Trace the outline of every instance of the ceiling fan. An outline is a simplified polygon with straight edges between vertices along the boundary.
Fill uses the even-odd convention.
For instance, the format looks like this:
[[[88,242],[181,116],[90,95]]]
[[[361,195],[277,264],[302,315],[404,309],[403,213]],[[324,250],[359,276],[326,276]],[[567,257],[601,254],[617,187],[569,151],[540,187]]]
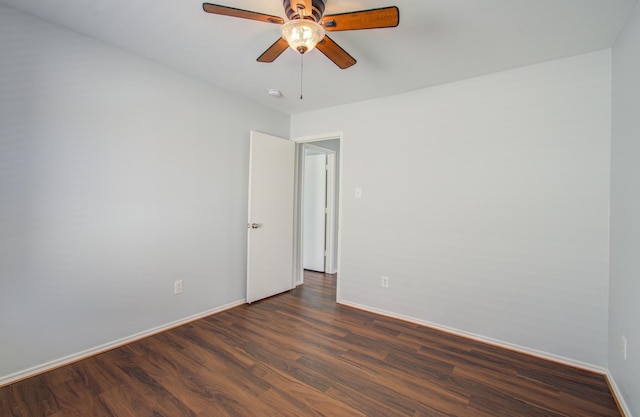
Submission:
[[[203,3],[204,12],[259,21],[281,25],[281,37],[262,54],[257,58],[257,62],[271,63],[289,47],[303,54],[311,50],[315,47],[342,69],[350,68],[357,61],[329,37],[326,32],[396,27],[399,22],[399,10],[396,6],[342,13],[324,16],[326,0],[283,0],[284,11],[289,20],[286,24],[281,17],[215,4]]]

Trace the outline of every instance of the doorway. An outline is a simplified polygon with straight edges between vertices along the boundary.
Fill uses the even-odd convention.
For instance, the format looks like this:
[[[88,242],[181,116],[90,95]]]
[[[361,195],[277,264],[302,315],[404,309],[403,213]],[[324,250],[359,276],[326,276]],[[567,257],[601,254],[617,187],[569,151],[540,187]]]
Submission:
[[[296,285],[302,284],[305,269],[332,274],[339,273],[340,220],[341,148],[341,134],[329,135],[295,140],[298,144],[297,191],[296,206],[295,257],[296,261],[294,274]]]
[[[302,225],[303,269],[318,272],[332,274],[336,272],[335,259],[335,208],[336,181],[335,168],[336,152],[316,145],[304,144],[303,184],[302,191]]]

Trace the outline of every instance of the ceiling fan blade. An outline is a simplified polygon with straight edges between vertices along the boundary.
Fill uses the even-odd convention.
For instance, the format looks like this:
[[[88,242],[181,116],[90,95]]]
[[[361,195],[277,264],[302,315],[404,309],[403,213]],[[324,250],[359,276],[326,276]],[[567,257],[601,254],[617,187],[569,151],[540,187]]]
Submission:
[[[283,24],[285,20],[280,17],[264,14],[256,12],[208,3],[203,3],[203,10],[208,13],[216,14],[247,19],[277,24]]]
[[[322,18],[320,24],[328,31],[339,31],[396,27],[399,23],[399,9],[395,6],[358,11],[338,14],[328,15]]]
[[[282,38],[280,38],[273,44],[261,55],[257,59],[258,62],[269,63],[273,62],[276,58],[280,56],[289,46],[286,40]]]
[[[322,41],[321,41],[315,46],[319,50],[339,67],[343,70],[352,66],[356,63],[356,60],[351,56],[328,36],[325,36]]]

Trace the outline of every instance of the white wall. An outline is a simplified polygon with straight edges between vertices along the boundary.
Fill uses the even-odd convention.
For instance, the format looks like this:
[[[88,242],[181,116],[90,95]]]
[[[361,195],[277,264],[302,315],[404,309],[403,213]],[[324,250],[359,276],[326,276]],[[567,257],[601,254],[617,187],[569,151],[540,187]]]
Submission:
[[[336,107],[292,116],[292,138],[343,131],[343,209],[341,291],[343,301],[459,330],[594,367],[607,366],[608,276],[608,244],[611,64],[610,51],[603,51],[545,63],[390,97]],[[390,277],[389,289],[379,286],[382,274]],[[363,199],[354,199],[354,187],[363,187]]]
[[[249,130],[253,129],[289,137],[289,116],[238,99],[203,83],[0,4],[0,381],[13,373],[245,298],[248,155]],[[173,280],[184,279],[184,294],[173,296]]]
[[[609,368],[625,400],[633,415],[640,416],[640,302],[640,189],[640,5],[636,5],[635,9],[613,47],[612,174],[611,197],[611,245],[610,290],[609,354]],[[621,336],[626,336],[628,343],[627,361],[622,360],[621,349]]]

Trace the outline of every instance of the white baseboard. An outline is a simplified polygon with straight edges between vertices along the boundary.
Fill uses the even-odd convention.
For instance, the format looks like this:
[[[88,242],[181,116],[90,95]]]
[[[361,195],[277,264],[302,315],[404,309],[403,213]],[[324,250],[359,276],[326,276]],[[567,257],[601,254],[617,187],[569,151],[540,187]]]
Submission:
[[[174,328],[246,303],[246,298],[206,311],[181,319],[123,338],[73,354],[42,364],[11,374],[0,377],[0,387],[5,386],[30,377],[82,360],[136,341]]]
[[[620,410],[624,417],[633,417],[631,411],[629,407],[626,403],[622,394],[622,393],[617,385],[613,376],[608,370],[605,376],[616,401]]]
[[[405,321],[445,332],[477,341],[518,352],[543,359],[604,375],[609,371],[606,368],[583,362],[550,353],[533,349],[507,342],[438,324],[380,309],[363,305],[345,300],[341,300],[337,303],[362,310]]]

